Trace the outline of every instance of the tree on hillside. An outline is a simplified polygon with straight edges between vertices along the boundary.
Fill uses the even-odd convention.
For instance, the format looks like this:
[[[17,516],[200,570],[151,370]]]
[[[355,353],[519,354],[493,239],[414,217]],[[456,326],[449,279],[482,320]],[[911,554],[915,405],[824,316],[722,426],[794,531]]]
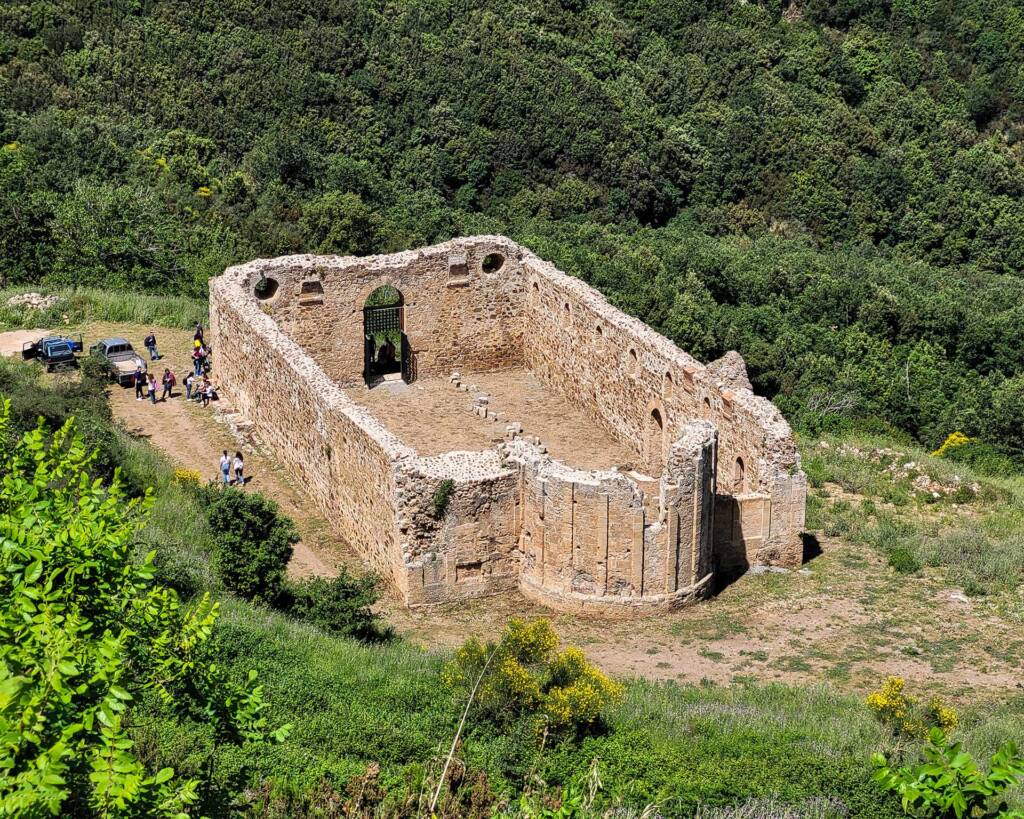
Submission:
[[[135,752],[130,730],[134,706],[142,694],[155,691],[170,711],[200,713],[225,742],[284,737],[287,728],[268,732],[261,690],[252,671],[244,682],[231,681],[210,659],[209,644],[219,607],[205,596],[192,606],[183,606],[174,591],[153,582],[153,553],[139,561],[135,559],[136,536],[146,520],[150,498],[128,498],[117,473],[108,486],[90,475],[95,455],[85,448],[71,420],[51,436],[41,424],[0,454],[0,814],[7,816],[63,815],[104,817],[179,816],[197,799],[200,781],[177,778],[172,768],[148,771]],[[0,404],[0,440],[8,439],[9,403]]]

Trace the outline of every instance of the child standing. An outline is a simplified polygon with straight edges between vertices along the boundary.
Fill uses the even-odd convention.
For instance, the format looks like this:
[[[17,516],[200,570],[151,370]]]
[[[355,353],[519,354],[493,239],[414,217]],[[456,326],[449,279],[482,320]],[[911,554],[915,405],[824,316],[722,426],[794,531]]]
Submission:
[[[149,396],[152,404],[157,404],[157,382],[154,374],[149,374],[148,386]]]

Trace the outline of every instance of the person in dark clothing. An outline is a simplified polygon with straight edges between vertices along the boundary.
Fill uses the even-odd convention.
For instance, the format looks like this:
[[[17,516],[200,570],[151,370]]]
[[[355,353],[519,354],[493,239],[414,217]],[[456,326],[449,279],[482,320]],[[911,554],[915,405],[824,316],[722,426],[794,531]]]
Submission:
[[[144,344],[150,355],[151,360],[158,360],[160,357],[158,353],[155,335],[151,329],[149,334],[144,340]]]
[[[195,326],[194,341],[198,341],[203,344],[204,338],[204,334],[203,327],[201,323],[197,323]]]
[[[167,397],[172,397],[172,389],[176,380],[174,375],[169,368],[166,368],[162,377],[162,384],[163,390],[160,401],[166,401]]]
[[[141,367],[137,367],[133,377],[133,381],[135,389],[136,400],[143,400],[145,388],[148,382],[147,383],[146,375]]]

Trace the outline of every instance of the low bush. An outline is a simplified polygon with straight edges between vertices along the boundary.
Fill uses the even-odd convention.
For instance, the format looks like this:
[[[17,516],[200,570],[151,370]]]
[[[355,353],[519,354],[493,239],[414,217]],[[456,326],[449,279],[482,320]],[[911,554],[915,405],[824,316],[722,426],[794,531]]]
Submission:
[[[378,599],[378,578],[372,575],[355,577],[343,567],[338,576],[331,578],[317,577],[297,583],[289,584],[282,607],[290,615],[316,626],[329,633],[371,641],[386,639],[391,636],[390,630],[384,627],[371,607]]]
[[[445,681],[456,689],[460,697],[472,696],[477,716],[498,724],[506,724],[523,717],[533,719],[539,729],[561,730],[592,726],[599,722],[605,710],[621,698],[623,689],[586,660],[582,651],[573,647],[558,652],[558,637],[547,620],[539,619],[529,623],[512,618],[497,642],[481,643],[474,638],[465,643],[445,670]]]
[[[247,493],[234,488],[209,490],[209,500],[205,511],[214,540],[214,567],[221,581],[227,590],[243,598],[270,605],[277,604],[284,590],[286,569],[293,552],[293,545],[300,539],[291,519],[279,514],[278,505],[257,493]]]

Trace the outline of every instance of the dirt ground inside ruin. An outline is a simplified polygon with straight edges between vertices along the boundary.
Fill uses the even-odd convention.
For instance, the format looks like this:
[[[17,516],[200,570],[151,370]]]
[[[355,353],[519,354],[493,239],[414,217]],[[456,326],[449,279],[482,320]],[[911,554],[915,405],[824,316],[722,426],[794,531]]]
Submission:
[[[600,469],[618,466],[632,467],[637,455],[606,432],[596,420],[546,388],[532,373],[522,368],[468,375],[465,380],[477,389],[467,392],[458,389],[446,378],[425,378],[408,385],[401,381],[382,384],[369,389],[362,386],[345,390],[352,399],[365,406],[407,444],[423,456],[458,450],[487,450],[503,440],[506,425],[515,422],[522,426],[524,435],[538,437],[554,458],[581,469]],[[471,412],[473,397],[482,393],[488,394],[488,407],[500,416],[497,421],[483,419]]]
[[[388,593],[378,606],[383,616],[407,639],[427,647],[454,647],[471,635],[486,638],[496,635],[509,617],[549,617],[566,642],[578,645],[611,674],[659,679],[726,682],[747,679],[804,684],[825,681],[841,689],[864,692],[877,687],[886,674],[904,675],[917,690],[958,700],[994,699],[1024,687],[1024,631],[985,598],[967,598],[928,570],[918,577],[898,576],[868,547],[823,537],[820,554],[797,572],[746,574],[709,601],[675,612],[637,621],[595,620],[560,614],[529,603],[518,595],[486,598],[419,611],[409,611]],[[113,412],[125,427],[145,437],[178,466],[197,470],[205,477],[216,477],[219,452],[239,446],[222,418],[226,406],[207,411],[178,397],[155,406],[135,400],[131,389],[110,388]],[[331,574],[343,563],[360,572],[362,566],[354,550],[339,539],[303,497],[299,488],[264,454],[249,451],[245,462],[252,479],[247,488],[271,495],[296,522],[303,538],[290,567],[294,575]],[[185,373],[191,334],[163,329],[157,333],[165,360],[181,378]],[[105,335],[122,335],[139,344],[147,328],[108,324],[82,327],[88,344]],[[468,404],[466,393],[458,393],[457,401]],[[473,380],[486,391],[484,378]],[[478,421],[467,410],[464,418]]]

